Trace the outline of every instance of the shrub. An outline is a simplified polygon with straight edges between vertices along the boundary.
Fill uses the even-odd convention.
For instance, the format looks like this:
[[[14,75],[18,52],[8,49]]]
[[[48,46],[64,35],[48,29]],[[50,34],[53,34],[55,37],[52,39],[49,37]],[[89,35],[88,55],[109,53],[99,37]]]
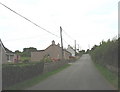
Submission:
[[[52,59],[48,56],[44,56],[44,57],[41,61],[46,63],[47,62],[52,62]]]

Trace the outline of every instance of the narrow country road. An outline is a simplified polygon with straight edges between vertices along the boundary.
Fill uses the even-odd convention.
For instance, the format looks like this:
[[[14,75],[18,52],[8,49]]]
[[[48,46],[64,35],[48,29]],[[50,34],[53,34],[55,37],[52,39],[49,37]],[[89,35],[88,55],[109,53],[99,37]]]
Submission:
[[[71,66],[56,74],[51,76],[38,84],[34,86],[27,89],[28,90],[115,90],[113,86],[110,84],[108,82],[99,72],[94,65],[89,55],[88,54],[84,54],[79,60],[74,63],[73,62]]]

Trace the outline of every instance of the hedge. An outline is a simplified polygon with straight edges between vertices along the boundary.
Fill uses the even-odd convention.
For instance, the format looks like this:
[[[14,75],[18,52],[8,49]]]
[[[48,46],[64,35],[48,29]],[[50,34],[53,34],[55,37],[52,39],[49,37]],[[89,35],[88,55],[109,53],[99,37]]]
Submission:
[[[26,63],[22,64],[7,64],[3,65],[2,70],[2,88],[3,90],[8,87],[15,84],[23,81],[34,77],[38,75],[42,74],[44,66],[44,63],[43,62],[39,62],[37,63],[28,63],[24,64]]]
[[[109,70],[115,73],[118,73],[117,69],[118,67],[118,44],[119,46],[118,42],[120,42],[120,40],[118,39],[114,40],[110,40],[112,41],[108,40],[107,42],[103,41],[98,46],[96,45],[92,48],[90,52],[89,52],[93,60],[93,62],[94,60],[96,64],[97,63],[101,64],[101,65],[106,67],[107,69],[108,67],[108,66],[112,68],[109,68]],[[113,68],[116,68],[116,71],[113,70]]]

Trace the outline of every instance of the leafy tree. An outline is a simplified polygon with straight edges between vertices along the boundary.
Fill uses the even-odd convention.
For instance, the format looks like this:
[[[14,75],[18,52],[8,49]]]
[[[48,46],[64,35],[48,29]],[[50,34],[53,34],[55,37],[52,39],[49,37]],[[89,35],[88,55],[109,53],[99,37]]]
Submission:
[[[28,47],[30,48],[25,48],[24,47],[23,52],[28,52],[37,51],[37,49],[33,47]]]
[[[22,54],[22,56],[29,57],[31,56],[31,52],[37,51],[37,49],[33,47],[28,47],[30,48],[24,48]]]
[[[76,55],[82,56],[83,53],[84,55],[85,51],[86,50],[83,50],[79,51],[80,52]]]
[[[16,54],[20,54],[21,52],[18,50],[15,51]]]

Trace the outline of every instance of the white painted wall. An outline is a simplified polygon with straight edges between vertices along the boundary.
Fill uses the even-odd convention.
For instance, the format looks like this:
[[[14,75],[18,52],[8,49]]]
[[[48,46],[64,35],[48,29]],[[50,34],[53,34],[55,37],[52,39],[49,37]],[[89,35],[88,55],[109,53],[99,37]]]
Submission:
[[[74,48],[73,50],[69,44],[67,50],[67,51],[71,53],[73,57],[74,55],[75,57],[75,53]]]

